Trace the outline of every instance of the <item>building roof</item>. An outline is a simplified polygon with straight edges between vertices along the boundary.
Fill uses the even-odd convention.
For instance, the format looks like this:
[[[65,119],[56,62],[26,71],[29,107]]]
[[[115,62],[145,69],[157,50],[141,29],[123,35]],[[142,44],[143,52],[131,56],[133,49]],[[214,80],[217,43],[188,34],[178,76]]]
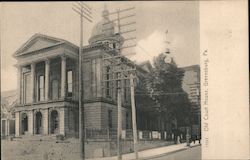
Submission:
[[[194,70],[199,70],[200,69],[200,65],[196,64],[198,65],[192,65],[183,67],[179,67],[181,68],[185,71]]]
[[[72,46],[72,47],[77,49],[80,48],[76,45],[66,40],[49,36],[47,35],[36,33],[27,41],[15,52],[13,56],[16,57],[33,52],[39,50],[55,46],[62,44],[66,44]]]
[[[8,114],[13,112],[14,110],[17,98],[16,90],[10,90],[12,91],[7,91],[1,92],[1,113],[4,114]]]

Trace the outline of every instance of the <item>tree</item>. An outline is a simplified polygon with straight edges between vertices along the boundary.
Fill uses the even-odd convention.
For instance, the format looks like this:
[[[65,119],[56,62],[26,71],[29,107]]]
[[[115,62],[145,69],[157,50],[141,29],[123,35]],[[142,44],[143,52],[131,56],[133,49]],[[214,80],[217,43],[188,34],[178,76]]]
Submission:
[[[189,125],[191,112],[190,111],[191,106],[186,93],[182,88],[182,80],[184,75],[184,71],[182,69],[178,68],[172,57],[170,64],[165,62],[166,55],[161,54],[155,58],[153,63],[154,67],[152,71],[147,78],[146,87],[145,87],[153,100],[158,103],[159,108],[158,108],[161,126],[160,129],[164,130],[167,128],[175,128],[176,125],[173,126],[173,120],[180,126],[185,126]]]
[[[135,101],[137,108],[137,123],[139,123],[141,124],[137,126],[141,127],[138,129],[145,130],[154,130],[155,128],[155,127],[151,125],[154,124],[154,119],[156,111],[156,102],[152,98],[148,92],[147,85],[147,81],[148,75],[143,75],[145,76],[138,76],[139,80],[136,86],[135,93]]]

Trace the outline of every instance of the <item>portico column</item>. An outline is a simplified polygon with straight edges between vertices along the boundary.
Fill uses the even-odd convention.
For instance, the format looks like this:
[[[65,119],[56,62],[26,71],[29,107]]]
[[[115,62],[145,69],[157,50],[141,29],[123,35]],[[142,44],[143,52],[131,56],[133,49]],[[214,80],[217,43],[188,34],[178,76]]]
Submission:
[[[33,123],[34,119],[33,110],[32,110],[28,112],[29,116],[28,114],[28,130],[31,135],[35,134],[34,133],[33,128],[34,130]]]
[[[19,112],[15,112],[15,135],[18,136],[20,135],[20,113]]]
[[[32,101],[34,104],[35,100],[35,63],[32,63],[31,66],[31,91]]]
[[[48,76],[50,76],[49,72],[50,74],[50,61],[48,58],[45,62],[45,101],[49,100],[49,81],[50,77]]]
[[[49,134],[49,109],[44,109],[43,112],[42,116],[43,118],[43,132],[45,135]]]
[[[59,116],[60,116],[59,119],[59,133],[63,135],[65,135],[65,109],[64,108],[60,108],[60,109],[59,113],[60,111]]]
[[[61,98],[65,98],[66,84],[66,58],[67,57],[63,56],[61,58]]]
[[[17,76],[18,74],[17,81],[17,104],[21,104],[21,76],[22,72],[21,74],[22,69],[21,71],[21,66],[18,66],[17,69]]]

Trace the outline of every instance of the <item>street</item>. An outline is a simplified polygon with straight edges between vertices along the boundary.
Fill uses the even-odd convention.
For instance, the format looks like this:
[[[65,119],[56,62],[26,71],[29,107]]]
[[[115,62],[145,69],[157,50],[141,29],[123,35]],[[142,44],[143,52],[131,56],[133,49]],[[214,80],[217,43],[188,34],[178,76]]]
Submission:
[[[181,151],[163,156],[156,158],[152,159],[155,160],[201,160],[201,146],[195,146],[197,147],[190,148],[186,150]]]

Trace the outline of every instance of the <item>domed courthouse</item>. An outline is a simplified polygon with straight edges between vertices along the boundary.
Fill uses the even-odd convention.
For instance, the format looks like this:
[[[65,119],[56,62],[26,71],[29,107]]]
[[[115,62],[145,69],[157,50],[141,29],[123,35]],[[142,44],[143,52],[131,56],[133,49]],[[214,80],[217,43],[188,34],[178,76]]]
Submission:
[[[79,129],[79,123],[78,88],[79,84],[78,77],[78,61],[79,47],[65,40],[44,35],[39,34],[35,34],[22,46],[15,52],[14,56],[17,60],[18,76],[17,106],[15,108],[15,116],[16,120],[15,129],[16,136],[39,134],[45,135],[52,134],[61,134],[67,136],[71,136],[78,135]],[[91,37],[89,40],[89,45],[83,47],[82,56],[82,80],[84,84],[84,105],[85,111],[84,116],[86,128],[103,129],[116,129],[117,123],[117,104],[116,106],[117,93],[116,89],[112,89],[102,86],[111,85],[102,81],[108,78],[106,72],[108,71],[103,61],[103,55],[110,56],[106,48],[115,48],[119,45],[122,45],[123,38],[119,34],[115,34],[114,29],[114,24],[102,25],[110,21],[107,15],[108,10],[103,10],[103,19],[93,28]],[[122,97],[122,128],[131,129],[130,89],[125,89]],[[148,73],[144,67],[137,67],[137,72],[142,75]]]

